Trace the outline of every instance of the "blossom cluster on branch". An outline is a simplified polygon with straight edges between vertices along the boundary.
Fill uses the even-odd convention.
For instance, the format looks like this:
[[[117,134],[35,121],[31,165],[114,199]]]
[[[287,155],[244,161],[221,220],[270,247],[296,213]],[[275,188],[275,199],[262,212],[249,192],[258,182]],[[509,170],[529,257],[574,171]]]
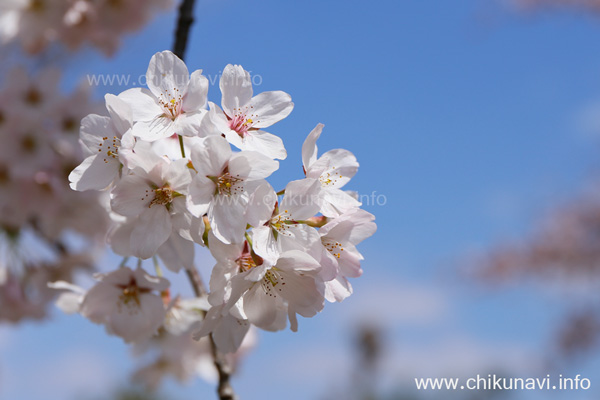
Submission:
[[[82,155],[78,141],[79,120],[98,106],[90,100],[89,92],[82,86],[67,96],[60,94],[57,85],[61,74],[55,69],[42,69],[36,76],[19,67],[9,71],[0,93],[0,138],[3,144],[0,148],[0,320],[14,322],[27,318],[39,319],[46,316],[47,303],[55,297],[55,292],[47,288],[47,282],[62,279],[72,280],[73,273],[82,268],[89,270],[93,262],[93,248],[101,243],[109,221],[100,202],[101,193],[76,193],[69,188],[67,177],[71,169],[82,161]],[[66,232],[74,233],[87,244],[85,249],[77,248],[65,242]]]
[[[192,336],[198,340],[210,336],[219,353],[233,354],[247,343],[247,334],[253,326],[270,331],[283,330],[288,324],[295,332],[298,327],[297,315],[312,317],[322,310],[326,301],[342,301],[353,292],[348,278],[360,277],[362,256],[355,246],[376,231],[374,216],[362,209],[354,194],[341,189],[357,173],[358,163],[351,152],[337,148],[318,156],[316,143],[324,127],[320,124],[308,135],[302,147],[303,177],[288,183],[283,191],[276,192],[266,179],[279,168],[279,161],[288,157],[283,140],[265,130],[289,115],[293,108],[291,97],[280,90],[254,95],[250,74],[240,66],[227,65],[220,80],[221,107],[208,101],[208,80],[199,69],[190,75],[185,63],[168,50],[152,56],[146,76],[149,88],[136,88],[105,96],[106,116],[91,114],[83,119],[79,136],[86,159],[69,174],[70,186],[77,191],[100,191],[109,193],[110,202],[107,210],[112,223],[107,239],[113,251],[125,259],[115,271],[97,277],[99,282],[88,291],[61,280],[52,284],[55,289],[65,289],[57,302],[63,310],[78,313],[96,323],[103,324],[110,333],[137,344],[159,339],[166,343],[177,341],[184,349]],[[186,269],[191,277],[195,274],[194,255],[196,246],[206,246],[216,261],[211,273],[208,294],[186,299],[172,293],[159,263],[174,273]],[[149,376],[166,371],[184,376],[180,357],[165,357],[172,362],[167,369],[164,356],[154,370],[151,366],[144,370]],[[153,259],[157,276],[152,276],[140,267],[145,259]],[[126,266],[129,258],[137,258],[137,268]]]
[[[157,12],[169,8],[172,4],[172,0],[3,0],[0,4],[0,42],[18,41],[28,53],[35,54],[41,52],[51,43],[60,42],[72,50],[76,50],[85,44],[90,44],[108,55],[113,54],[118,47],[121,35],[139,30]]]

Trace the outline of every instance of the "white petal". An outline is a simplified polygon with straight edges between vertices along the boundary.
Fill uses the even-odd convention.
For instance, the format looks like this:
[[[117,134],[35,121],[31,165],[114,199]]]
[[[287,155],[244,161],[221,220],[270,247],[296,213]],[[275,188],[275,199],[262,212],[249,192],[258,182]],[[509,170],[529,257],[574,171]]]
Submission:
[[[229,260],[237,260],[241,256],[243,248],[243,243],[232,244],[228,244],[221,241],[217,238],[211,230],[208,234],[209,248],[211,253],[216,260],[220,262],[225,262]]]
[[[341,276],[356,278],[361,276],[363,272],[360,265],[360,261],[363,259],[362,255],[358,252],[354,246],[350,244],[345,244],[347,245],[343,246],[344,250],[339,252],[340,256],[338,259],[337,258]]]
[[[116,308],[122,291],[116,287],[108,283],[100,282],[90,289],[85,296],[81,304],[80,313],[85,317],[96,323],[103,323]]]
[[[211,108],[205,115],[202,119],[201,125],[197,137],[203,138],[209,136],[218,136],[222,134],[222,130],[218,126],[223,126],[227,129],[229,129],[226,119],[222,111],[218,106],[214,106],[210,101]],[[216,111],[215,107],[219,109]]]
[[[310,170],[307,171],[307,177],[317,177],[313,175],[313,171],[318,171],[322,182],[329,187],[342,188],[356,173],[359,166],[355,156],[349,151],[342,149],[335,149],[327,152],[320,157],[316,162],[311,165]]]
[[[287,152],[285,149],[283,142],[279,137],[267,132],[259,130],[260,131],[249,131],[243,140],[243,146],[242,150],[247,150],[259,152],[271,158],[283,160],[287,157]]]
[[[278,260],[276,265],[278,269],[290,272],[295,271],[317,271],[320,267],[320,263],[312,257],[304,252],[296,250],[288,251],[281,254]]]
[[[61,293],[58,297],[55,302],[56,306],[62,311],[67,314],[74,314],[79,312],[82,300],[83,300],[83,295],[71,292],[64,292],[66,293]]]
[[[320,211],[325,217],[336,217],[354,210],[361,206],[361,203],[345,192],[339,189],[326,187],[322,190],[321,195],[322,201]]]
[[[127,166],[131,170],[137,167],[148,173],[154,169],[156,165],[165,163],[165,160],[154,151],[151,143],[142,140],[138,140],[135,145],[132,151],[126,153]]]
[[[166,242],[172,232],[172,227],[171,218],[165,206],[155,205],[150,208],[140,215],[132,232],[131,239],[131,244],[132,250],[135,256],[144,259],[149,258],[156,254],[159,247]]]
[[[179,235],[174,232],[165,243],[159,248],[157,253],[160,258],[168,269],[174,272],[178,272],[182,267],[189,269],[193,268],[194,254],[194,243],[184,239]]]
[[[107,327],[116,335],[120,336],[127,342],[131,342],[146,338],[154,334],[164,321],[166,314],[162,300],[159,296],[151,294],[143,294],[139,296],[139,305],[132,300],[128,304],[121,307],[119,312],[111,314]]]
[[[255,284],[244,297],[244,311],[249,321],[258,327],[270,331],[276,331],[285,329],[287,321],[287,310],[284,303],[280,297],[275,295],[272,297],[267,295],[260,284]]]
[[[81,303],[85,294],[85,290],[80,287],[65,281],[58,281],[54,282],[49,282],[48,287],[59,290],[66,290],[69,292],[64,292],[60,294],[55,303],[57,307],[67,314],[73,314],[79,312]]]
[[[130,268],[126,267],[122,267],[105,275],[99,274],[94,275],[94,278],[100,280],[102,283],[114,285],[123,285],[129,283],[133,277],[133,272]]]
[[[69,174],[70,187],[74,190],[81,191],[92,190],[103,190],[117,177],[120,166],[120,162],[116,159],[109,157],[105,158],[97,155],[93,155],[88,157],[77,167]]]
[[[260,226],[252,229],[251,234],[253,245],[253,249],[259,256],[273,264],[277,261],[280,253],[280,250],[271,228],[266,226]]]
[[[201,175],[197,175],[190,184],[189,189],[189,193],[187,197],[187,207],[194,216],[201,217],[208,211],[210,203],[213,199],[216,188],[215,182]]]
[[[189,112],[196,111],[201,109],[205,109],[207,104],[207,97],[209,85],[208,79],[202,75],[202,70],[196,70],[191,75],[186,95],[183,100],[183,112]]]
[[[274,288],[278,290],[280,295],[288,301],[288,307],[293,308],[295,312],[305,317],[312,317],[324,308],[324,299],[323,290],[319,288],[315,279],[309,275],[302,276],[298,274],[289,272],[281,272],[281,278],[287,285],[278,285]]]
[[[133,121],[149,121],[163,114],[164,110],[158,103],[154,95],[148,89],[142,88],[134,88],[124,91],[117,96],[131,107]]]
[[[190,79],[189,72],[184,62],[170,51],[165,51],[157,53],[152,57],[146,74],[147,84],[150,90],[157,98],[167,93],[167,99],[174,98],[183,97],[186,93],[188,85]]]
[[[191,113],[185,113],[178,116],[175,122],[175,129],[176,133],[182,136],[191,137],[202,137],[206,136],[202,129],[202,123],[206,114],[206,110],[200,110],[202,111]]]
[[[120,180],[112,192],[111,206],[114,211],[122,215],[134,217],[147,210],[154,197],[153,191],[144,177],[137,175],[128,175]]]
[[[192,150],[191,159],[194,167],[198,172],[199,175],[206,176],[212,176],[216,177],[220,176],[228,162],[232,154],[231,149],[227,141],[220,136],[209,136],[202,141],[202,145],[196,145]]]
[[[170,185],[171,189],[183,194],[187,194],[187,188],[192,179],[192,174],[191,176],[190,170],[187,165],[189,163],[186,159],[179,159],[173,162],[172,162],[164,167],[162,173],[162,181],[166,182]]]
[[[351,295],[353,291],[350,282],[344,277],[340,276],[333,280],[325,282],[325,297],[327,301],[332,302],[340,302]]]
[[[193,241],[202,246],[206,246],[203,240],[203,236],[205,232],[206,228],[202,217],[192,217],[190,220],[190,224],[189,231],[186,233],[180,229],[179,232],[180,235],[185,238]]]
[[[325,125],[319,123],[309,134],[305,140],[302,146],[302,160],[305,171],[307,171],[312,164],[317,160],[318,149],[316,145],[316,142],[319,138]]]
[[[333,220],[329,222],[320,229],[321,236],[325,236],[337,241],[345,242],[349,242],[356,245],[374,234],[377,228],[376,224],[372,221],[376,218],[372,214],[366,211],[358,209]]]
[[[242,203],[241,196],[236,196],[216,195],[208,212],[209,221],[214,234],[217,238],[225,243],[239,243],[244,241],[244,233],[246,229],[246,222],[244,217],[245,205]]]
[[[294,225],[290,225],[285,234],[280,234],[278,238],[280,251],[285,252],[292,250],[298,250],[303,252],[312,253],[311,250],[318,239],[320,242],[320,237],[316,229],[304,224],[296,224]],[[315,256],[319,256],[321,254],[315,254]]]
[[[200,324],[196,325],[197,330],[193,332],[192,336],[194,340],[199,340],[203,337],[209,335],[218,325],[223,317],[222,313],[223,305],[214,306],[209,309],[204,318]]]
[[[150,120],[137,122],[133,127],[131,133],[135,136],[146,141],[150,142],[169,137],[177,133],[177,128],[175,123],[171,119],[166,117],[167,116],[159,115]]]
[[[234,110],[249,103],[253,94],[250,74],[238,65],[232,65],[230,64],[225,67],[220,80],[220,89],[222,93],[222,106],[224,111],[231,117],[235,114]]]
[[[79,294],[85,294],[86,292],[84,289],[78,286],[65,281],[56,281],[54,282],[50,282],[46,285],[50,288],[60,290],[68,290],[74,293]]]
[[[252,98],[249,105],[253,107],[252,112],[253,114],[257,115],[257,121],[253,126],[257,128],[264,128],[272,125],[288,116],[293,109],[294,105],[289,94],[281,91],[272,91],[268,92],[264,92]]]
[[[303,179],[288,183],[285,189],[285,194],[279,207],[280,211],[291,216],[292,219],[299,220],[304,220],[312,217],[319,212],[321,186],[319,181],[314,179]]]
[[[218,349],[224,353],[232,353],[238,350],[242,343],[245,336],[250,328],[250,323],[246,320],[239,319],[229,314],[223,316],[220,322],[214,330],[212,335],[216,345],[217,345]]]
[[[263,179],[269,176],[278,169],[280,163],[260,153],[252,151],[243,151],[233,155],[229,162],[229,171],[232,176],[237,176],[252,180]]]
[[[262,225],[271,218],[277,200],[277,196],[271,185],[267,182],[263,181],[250,196],[249,203],[245,213],[246,222],[252,226],[257,227]]]
[[[134,228],[134,220],[125,223],[120,226],[110,233],[108,240],[112,250],[117,254],[126,257],[133,256],[133,252],[131,249],[131,234]]]
[[[107,136],[112,137],[114,132],[111,125],[111,121],[109,117],[102,116],[94,114],[90,114],[83,118],[81,123],[80,138],[81,143],[86,147],[90,154],[98,154],[99,144],[103,142],[103,137]]]
[[[138,266],[133,272],[136,284],[139,288],[144,289],[155,290],[160,292],[166,290],[170,286],[170,282],[166,279],[162,277],[149,275],[145,270]]]
[[[121,135],[127,131],[132,128],[133,122],[133,115],[131,107],[124,101],[118,97],[114,95],[110,94],[105,94],[105,101],[106,107],[108,111],[112,121],[116,129]]]
[[[209,288],[210,292],[208,296],[208,302],[213,305],[223,305],[229,302],[231,294],[231,288],[230,281],[232,277],[238,273],[239,269],[239,264],[235,261],[237,258],[234,259],[218,260],[211,273],[209,283]],[[213,237],[212,243],[219,241]],[[241,256],[241,248],[239,253]],[[228,245],[233,247],[234,245]]]

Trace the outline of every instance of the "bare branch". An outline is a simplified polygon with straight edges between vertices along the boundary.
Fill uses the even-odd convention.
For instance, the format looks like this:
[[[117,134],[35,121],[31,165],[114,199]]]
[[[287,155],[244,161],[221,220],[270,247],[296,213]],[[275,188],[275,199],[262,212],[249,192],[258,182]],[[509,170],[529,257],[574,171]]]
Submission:
[[[185,54],[190,28],[194,21],[193,11],[195,0],[183,0],[179,8],[179,15],[175,35],[173,47],[173,53],[183,60],[184,60]]]

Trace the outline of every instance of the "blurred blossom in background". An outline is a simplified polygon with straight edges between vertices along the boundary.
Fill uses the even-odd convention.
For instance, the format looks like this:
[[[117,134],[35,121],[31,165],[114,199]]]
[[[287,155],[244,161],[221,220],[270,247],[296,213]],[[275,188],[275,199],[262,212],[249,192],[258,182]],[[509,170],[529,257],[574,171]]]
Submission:
[[[363,203],[365,209],[377,216],[378,233],[362,245],[364,277],[353,282],[354,294],[340,304],[331,304],[314,318],[300,320],[300,332],[258,333],[256,346],[242,358],[232,382],[242,399],[550,399],[591,400],[600,398],[600,197],[598,191],[600,156],[600,2],[589,0],[419,2],[407,1],[362,2],[198,0],[186,58],[190,71],[202,68],[210,83],[209,101],[218,101],[218,77],[226,63],[242,64],[255,79],[256,91],[283,90],[294,98],[295,111],[277,125],[289,154],[271,181],[275,187],[284,185],[288,176],[302,177],[301,147],[307,133],[320,121],[328,127],[318,144],[322,149],[349,148],[361,164],[348,189],[383,200]],[[102,199],[95,193],[70,191],[67,176],[83,157],[77,144],[80,118],[99,109],[104,95],[138,86],[153,53],[171,48],[177,5],[169,1],[41,1],[11,0],[0,3],[0,81],[0,187],[1,263],[19,259],[18,267],[0,268],[0,400],[132,399],[173,400],[214,398],[214,385],[193,376],[182,384],[168,377],[152,396],[129,380],[146,363],[119,339],[79,316],[64,315],[52,305],[54,294],[45,285],[49,281],[72,279],[89,288],[91,270],[112,271],[122,259],[103,249]],[[592,382],[590,389],[569,391],[417,391],[414,378],[467,378],[492,374],[505,377],[583,376]],[[206,280],[214,261],[203,248],[195,258]],[[99,81],[90,86],[89,76],[135,76],[129,82]],[[172,290],[192,295],[183,276],[172,278]],[[17,255],[11,253],[15,230],[20,232]]]

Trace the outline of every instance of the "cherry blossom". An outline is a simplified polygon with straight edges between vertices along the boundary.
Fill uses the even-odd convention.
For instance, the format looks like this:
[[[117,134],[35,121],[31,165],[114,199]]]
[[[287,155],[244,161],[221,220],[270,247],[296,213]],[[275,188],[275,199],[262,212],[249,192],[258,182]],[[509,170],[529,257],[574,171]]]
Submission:
[[[81,191],[93,189],[98,190],[104,189],[116,179],[120,172],[123,165],[123,159],[120,155],[121,148],[130,149],[134,146],[134,140],[131,136],[131,129],[133,125],[131,108],[124,102],[114,95],[107,94],[105,97],[109,118],[93,114],[83,118],[80,137],[83,146],[88,155],[85,159],[69,176],[72,189]]]
[[[317,149],[316,142],[320,135],[324,126],[323,124],[318,124],[309,134],[302,147],[302,154],[303,166],[307,179],[315,179],[320,182],[322,189],[319,196],[320,208],[320,212],[324,215],[330,217],[338,216],[353,209],[359,208],[360,204],[355,198],[340,189],[356,174],[358,167],[358,163],[355,157],[351,152],[341,149],[330,150],[317,159]]]
[[[133,135],[148,141],[153,141],[171,136],[176,134],[186,136],[198,136],[202,120],[206,113],[205,107],[207,103],[208,79],[202,75],[202,70],[196,70],[190,77],[187,67],[183,61],[168,50],[154,55],[151,60],[146,74],[146,78],[149,89],[133,88],[122,93],[118,96],[131,105],[133,112],[133,119],[137,122],[133,128]]]
[[[129,244],[133,255],[145,259],[152,257],[163,244],[167,241],[174,231],[190,229],[185,224],[189,221],[185,198],[191,178],[190,170],[187,166],[187,160],[183,159],[171,162],[163,158],[158,158],[159,162],[153,166],[145,166],[135,167],[130,174],[122,178],[112,191],[111,206],[115,212],[131,219],[131,230],[129,238]]]
[[[320,184],[315,180],[304,179],[290,182],[285,189],[285,194],[281,203],[262,218],[257,217],[255,227],[251,230],[251,235],[255,252],[262,257],[273,263],[283,251],[296,250],[307,251],[315,242],[319,242],[319,235],[316,229],[308,225],[304,222],[318,213],[319,207],[317,200],[320,192]]]
[[[253,339],[253,328],[279,332],[288,326],[295,332],[298,328],[298,316],[313,317],[323,309],[326,301],[342,301],[353,292],[348,279],[362,275],[358,244],[376,231],[373,215],[363,210],[351,192],[341,190],[357,172],[358,162],[350,151],[333,149],[318,157],[317,141],[324,125],[319,124],[308,136],[302,147],[303,178],[291,181],[277,193],[267,180],[287,155],[281,138],[261,130],[287,117],[294,107],[289,95],[278,90],[253,96],[250,74],[240,66],[227,65],[220,80],[221,107],[207,102],[208,82],[199,69],[190,76],[186,64],[169,51],[153,55],[146,75],[149,89],[129,89],[117,95],[105,95],[106,116],[90,114],[82,120],[80,136],[84,159],[79,158],[69,178],[74,194],[104,193],[96,203],[111,224],[106,239],[115,253],[124,257],[119,268],[98,276],[99,282],[88,291],[72,284],[72,277],[52,281],[51,288],[61,292],[56,304],[67,313],[79,313],[94,322],[105,325],[108,332],[135,344],[137,354],[155,353],[155,357],[135,372],[134,379],[154,389],[166,375],[183,382],[196,375],[212,380],[224,359],[234,362]],[[11,166],[0,163],[0,193],[23,193],[23,198],[40,199],[37,228],[49,237],[59,237],[63,226],[53,233],[50,229],[56,212],[66,219],[62,205],[44,205],[47,195],[30,195],[34,191],[12,176]],[[206,292],[194,264],[197,245],[207,247],[215,261]],[[186,298],[170,288],[167,274],[185,271],[197,297]],[[55,156],[55,152],[31,162],[39,188],[54,187],[54,176],[39,170]],[[0,128],[11,132],[19,107],[3,101],[0,95],[0,114],[9,109],[11,117],[0,121]],[[17,228],[30,217],[0,200],[0,209],[9,210]],[[151,258],[157,277],[148,275],[141,267]],[[78,11],[87,18],[89,11],[84,0],[78,0]],[[61,108],[39,105],[39,113],[50,114]],[[76,159],[68,141],[60,152]],[[139,259],[135,271],[127,266],[129,256]],[[88,217],[79,229],[91,224]],[[72,212],[81,210],[76,201]],[[24,310],[29,303],[21,301]]]
[[[123,34],[138,30],[158,11],[167,9],[173,4],[173,0],[131,0],[125,1],[103,0],[4,0],[0,6],[0,41],[7,43],[18,40],[27,52],[34,54],[44,50],[51,44],[60,42],[72,50],[78,49],[84,44],[91,44],[107,55],[112,55],[118,47]]]
[[[165,307],[159,293],[167,289],[169,282],[163,278],[150,276],[140,268],[133,270],[126,267],[122,267],[106,275],[97,277],[101,280],[84,295],[81,301],[79,311],[82,315],[93,322],[105,325],[107,332],[121,337],[127,342],[137,341],[153,335],[162,324],[166,315]]]
[[[240,66],[228,64],[224,70],[220,82],[220,87],[222,94],[221,108],[210,102],[210,120],[219,132],[223,134],[230,143],[242,150],[256,151],[275,159],[284,159],[288,156],[282,141],[279,137],[262,130],[287,117],[291,112],[294,106],[289,95],[281,91],[264,92],[253,97],[251,75]]]
[[[352,288],[347,278],[353,278],[360,277],[363,273],[359,262],[364,259],[355,246],[375,233],[376,229],[376,224],[372,221],[376,218],[371,214],[363,210],[357,209],[332,220],[319,229],[322,243],[329,253],[334,256],[337,262],[337,273],[334,279],[326,282],[326,297],[328,301],[340,301],[349,296],[352,292]]]
[[[233,153],[227,141],[219,136],[210,136],[192,150],[191,158],[194,167],[197,172],[190,186],[190,193],[188,207],[197,217],[207,213],[210,225],[216,237],[227,243],[240,242],[243,238],[247,222],[244,216],[251,193],[273,172],[278,168],[279,163],[257,152],[247,151]]]
[[[322,310],[324,305],[324,284],[318,273],[320,265],[315,259],[303,252],[296,250],[292,250],[281,254],[276,263],[272,265],[268,262],[257,264],[253,261],[249,263],[242,272],[231,278],[231,295],[224,309],[226,310],[242,298],[244,314],[250,322],[260,328],[270,331],[283,330],[286,326],[289,318],[291,331],[298,331],[297,314],[307,317],[312,317]]]

